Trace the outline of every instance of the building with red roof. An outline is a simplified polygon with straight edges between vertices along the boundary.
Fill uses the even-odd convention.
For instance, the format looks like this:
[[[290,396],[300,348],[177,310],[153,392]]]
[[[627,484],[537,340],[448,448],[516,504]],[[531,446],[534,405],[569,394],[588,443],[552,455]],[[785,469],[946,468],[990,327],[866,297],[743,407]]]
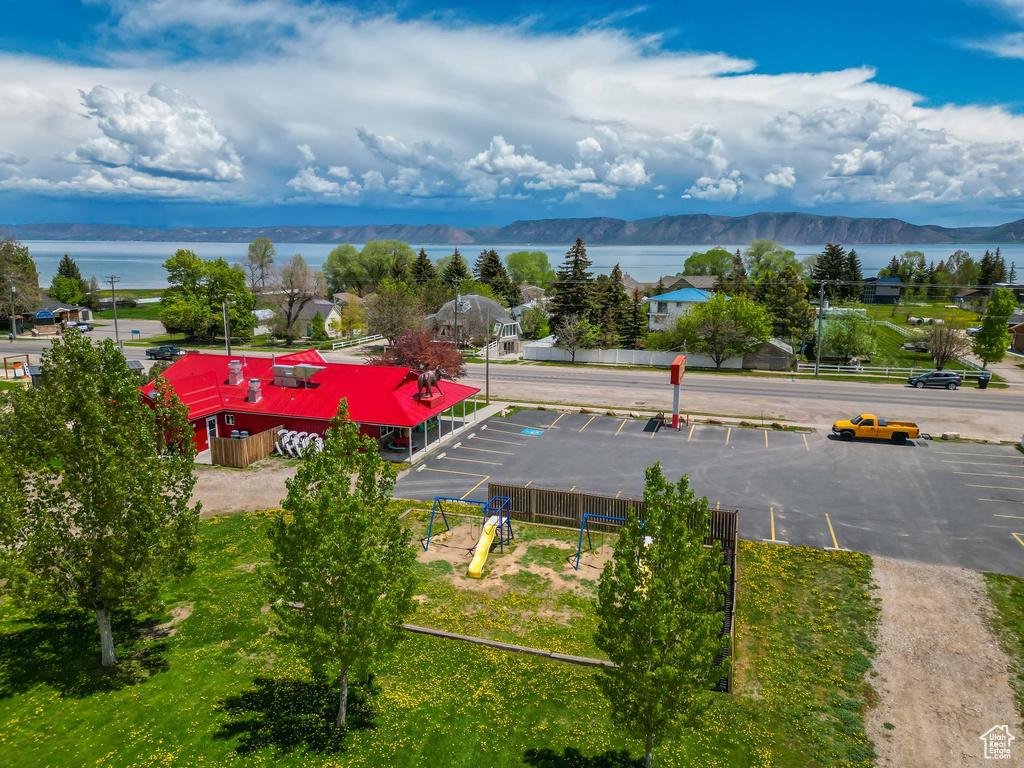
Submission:
[[[443,380],[430,397],[419,393],[417,372],[405,368],[327,362],[316,349],[271,358],[227,356],[223,354],[191,352],[175,361],[163,374],[187,409],[199,452],[207,449],[210,437],[227,437],[234,432],[254,434],[278,427],[322,436],[335,416],[341,399],[347,400],[349,417],[360,425],[361,432],[377,439],[389,439],[398,430],[408,446],[415,428],[422,430],[455,405],[477,395],[480,389]],[[144,395],[152,395],[154,384],[143,386]]]

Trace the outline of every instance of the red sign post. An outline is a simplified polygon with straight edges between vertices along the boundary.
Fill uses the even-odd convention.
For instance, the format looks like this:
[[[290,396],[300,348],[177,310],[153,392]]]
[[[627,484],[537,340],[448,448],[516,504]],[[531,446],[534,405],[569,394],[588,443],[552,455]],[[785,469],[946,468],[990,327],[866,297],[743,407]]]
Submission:
[[[674,387],[673,400],[673,405],[672,428],[678,430],[680,427],[679,421],[680,401],[680,387],[685,371],[685,363],[686,359],[685,355],[680,355],[676,357],[671,366],[671,381]]]

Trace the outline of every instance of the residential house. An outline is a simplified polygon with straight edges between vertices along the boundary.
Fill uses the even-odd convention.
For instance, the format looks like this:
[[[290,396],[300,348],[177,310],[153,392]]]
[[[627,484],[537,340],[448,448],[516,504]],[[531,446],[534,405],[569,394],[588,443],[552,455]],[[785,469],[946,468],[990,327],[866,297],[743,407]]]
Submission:
[[[308,338],[312,336],[314,332],[312,321],[318,311],[324,319],[324,332],[329,336],[335,337],[340,335],[332,330],[332,323],[341,321],[340,307],[333,302],[325,299],[312,299],[304,305],[298,314],[296,326],[298,333]]]
[[[77,305],[71,305],[57,301],[45,294],[35,314],[35,327],[42,328],[60,326],[69,322],[89,322],[92,318],[91,309]]]
[[[899,277],[871,277],[863,280],[861,299],[862,303],[877,304],[891,304],[898,303],[901,293],[902,283]]]
[[[1009,328],[1011,336],[1011,340],[1010,349],[1024,354],[1024,322],[1019,322]]]
[[[273,322],[276,317],[276,313],[271,309],[257,309],[252,312],[256,322],[253,332],[253,336],[262,336],[272,333],[273,327]]]
[[[648,304],[649,331],[662,331],[674,328],[677,319],[688,314],[692,309],[694,305],[705,302],[712,296],[711,292],[688,287],[650,298]]]
[[[425,318],[424,325],[429,331],[443,338],[456,339],[460,347],[469,343],[482,343],[490,330],[491,342],[497,342],[495,349],[496,355],[519,354],[522,346],[522,331],[519,323],[502,305],[487,297],[470,294],[461,297],[463,303],[456,314],[455,299],[445,303],[436,313]]]
[[[684,275],[678,277],[673,285],[672,290],[677,290],[688,287],[704,291],[713,291],[721,281],[720,277],[716,275]]]

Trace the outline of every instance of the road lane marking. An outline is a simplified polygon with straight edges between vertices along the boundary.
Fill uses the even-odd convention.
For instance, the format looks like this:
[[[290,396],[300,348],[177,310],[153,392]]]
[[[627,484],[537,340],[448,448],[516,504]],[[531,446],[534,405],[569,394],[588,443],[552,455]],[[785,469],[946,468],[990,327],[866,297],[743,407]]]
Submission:
[[[1014,458],[1013,456],[1004,454],[981,454],[970,452],[936,451],[935,455],[959,455],[975,457],[990,457],[1006,459],[1010,459]]]
[[[502,462],[495,462],[480,460],[469,459],[465,458],[447,457],[446,460],[450,461],[454,461],[483,464],[495,466],[503,466]]]
[[[991,473],[960,472],[955,471],[951,474],[960,475],[992,477],[1000,477],[1014,479],[1021,479],[1022,476],[1018,475],[1010,475]]]
[[[617,436],[621,430],[628,420],[629,419],[624,419],[622,423],[618,429],[617,430],[615,434]]]
[[[1010,534],[1024,547],[1024,539],[1021,538],[1024,534],[1018,533],[1014,533]]]
[[[984,502],[1013,504],[1024,505],[1024,501],[1001,500],[991,499],[986,499],[982,498],[977,500]]]
[[[765,447],[768,448],[769,447],[768,436],[768,432],[766,429],[764,432],[765,443]]]
[[[696,424],[692,424],[690,430],[688,434],[687,441],[688,442],[691,440],[693,432],[695,428]]]
[[[460,499],[465,499],[472,493],[481,485],[489,480],[490,476],[486,476],[472,488],[463,495]]]
[[[527,482],[524,486],[524,487],[528,487],[532,484],[532,480],[528,481]]]
[[[489,477],[489,475],[483,475],[479,473],[475,473],[442,469],[427,467],[425,467],[426,471],[437,472],[452,474],[463,475],[477,477]]]
[[[774,508],[770,506],[771,528],[771,538],[773,541],[776,540],[775,522],[774,515]]]
[[[596,415],[590,418],[578,432],[582,432],[596,417]]]
[[[839,549],[837,541],[831,521],[828,513],[825,514],[833,543],[833,547],[838,550]]]
[[[498,450],[486,449],[473,448],[469,447],[464,447],[463,450],[478,452],[483,452],[491,454],[497,454],[513,456],[516,455],[514,452],[510,452]]]
[[[508,441],[490,438],[478,437],[474,439],[481,440],[491,442],[499,443],[509,445],[517,445],[521,446],[527,444],[524,442],[520,442]]]
[[[726,445],[728,446],[731,433],[731,427],[727,428],[727,434],[725,444]]]
[[[985,466],[995,468],[999,468],[1020,467],[1024,468],[1024,464],[1018,461],[1014,461],[1009,464],[997,464],[990,462],[974,462],[962,460],[942,460],[942,463],[949,463]]]
[[[1004,518],[1019,519],[1024,519],[1024,516],[1011,515],[999,514],[993,514],[994,517]]]
[[[806,450],[809,452],[810,450],[806,435],[807,434],[802,434],[803,440],[804,441]]]
[[[555,426],[558,422],[565,414],[564,412],[558,416],[553,423],[549,425],[546,429],[549,429]]]
[[[965,484],[966,487],[970,487],[990,489],[1009,490],[1024,491],[1024,487],[1015,487],[993,486],[987,485],[969,484]]]

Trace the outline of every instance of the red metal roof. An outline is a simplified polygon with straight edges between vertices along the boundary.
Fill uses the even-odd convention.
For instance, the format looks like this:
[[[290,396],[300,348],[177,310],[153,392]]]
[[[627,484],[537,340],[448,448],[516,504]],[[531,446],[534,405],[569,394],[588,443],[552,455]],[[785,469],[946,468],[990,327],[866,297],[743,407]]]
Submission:
[[[275,358],[246,357],[242,369],[242,383],[234,386],[228,384],[228,362],[242,357],[192,352],[178,359],[164,373],[177,395],[189,409],[189,419],[196,419],[223,411],[328,420],[335,417],[340,399],[347,398],[350,419],[360,423],[412,427],[479,392],[477,388],[443,380],[439,388],[445,395],[443,403],[427,405],[414,398],[418,390],[415,373],[405,368],[327,362],[315,349]],[[274,385],[272,367],[276,365],[312,364],[325,367],[310,378],[310,386],[296,388]],[[251,379],[259,379],[263,398],[256,404],[245,401]],[[148,395],[154,387],[151,382],[142,389]]]

